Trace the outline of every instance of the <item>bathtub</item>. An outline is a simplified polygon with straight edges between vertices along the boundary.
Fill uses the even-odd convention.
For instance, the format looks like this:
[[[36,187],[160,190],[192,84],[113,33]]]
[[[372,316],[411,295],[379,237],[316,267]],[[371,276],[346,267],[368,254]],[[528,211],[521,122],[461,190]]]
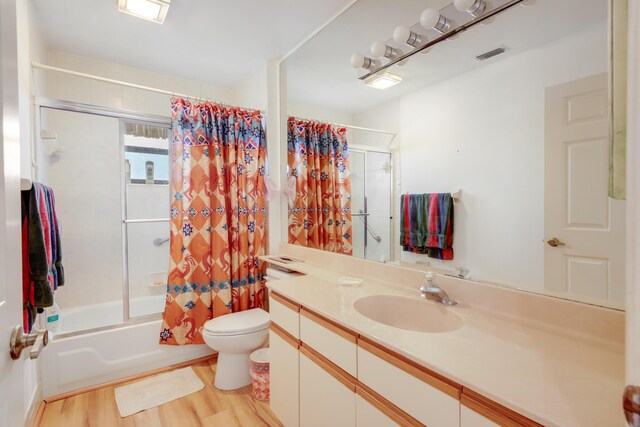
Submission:
[[[134,318],[128,323],[122,325],[122,302],[108,302],[60,310],[60,328],[40,354],[43,397],[46,399],[57,395],[101,384],[178,363],[210,355],[214,353],[207,345],[173,346],[159,345],[159,336],[161,325],[161,314],[138,319],[134,317],[161,311],[164,303],[164,294],[161,299],[157,296],[131,299],[131,312]],[[111,325],[111,328],[93,331],[90,330]]]
[[[102,303],[86,305],[78,307],[64,308],[59,311],[59,325],[55,335],[61,335],[115,325],[123,323],[123,305],[122,301],[112,301]],[[158,314],[159,317],[164,308],[165,300],[165,294],[149,296],[130,299],[130,316],[133,318],[154,314]]]

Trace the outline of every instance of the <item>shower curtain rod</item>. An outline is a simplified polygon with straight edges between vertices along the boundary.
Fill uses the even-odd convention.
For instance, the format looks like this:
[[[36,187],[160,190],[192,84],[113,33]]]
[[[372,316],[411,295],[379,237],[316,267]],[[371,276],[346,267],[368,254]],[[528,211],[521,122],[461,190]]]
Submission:
[[[247,108],[239,106],[234,106],[226,103],[213,100],[206,97],[199,97],[166,90],[122,81],[98,76],[43,64],[36,62],[31,63],[33,69],[39,69],[58,72],[75,76],[113,84],[163,94],[175,97],[193,99],[197,101],[209,101],[229,107],[233,107],[251,111],[259,111],[266,115],[266,111],[253,108]]]
[[[339,127],[349,128],[351,129],[360,130],[378,133],[390,135],[394,136],[398,135],[394,132],[377,129],[344,124],[336,123],[329,122],[316,119],[311,119],[295,116],[291,116],[298,120],[309,121],[324,123]]]

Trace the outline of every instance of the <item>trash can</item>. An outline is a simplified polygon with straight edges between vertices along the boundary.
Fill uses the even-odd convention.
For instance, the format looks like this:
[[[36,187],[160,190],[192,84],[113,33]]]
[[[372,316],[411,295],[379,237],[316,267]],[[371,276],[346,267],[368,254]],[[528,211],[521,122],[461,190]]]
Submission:
[[[255,351],[250,355],[250,374],[252,381],[253,392],[256,399],[262,401],[269,400],[270,396],[269,365],[270,360],[269,353],[269,348],[263,348]]]

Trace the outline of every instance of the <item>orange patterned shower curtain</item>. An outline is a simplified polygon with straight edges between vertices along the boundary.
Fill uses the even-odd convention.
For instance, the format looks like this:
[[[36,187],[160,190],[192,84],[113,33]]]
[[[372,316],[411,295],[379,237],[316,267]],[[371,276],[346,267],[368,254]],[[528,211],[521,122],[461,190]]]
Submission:
[[[288,215],[289,220],[288,235],[288,243],[344,254],[352,254],[351,184],[349,174],[349,161],[346,128],[336,128],[330,124],[298,119],[290,117],[288,121],[288,176],[295,178],[295,199],[289,200]]]
[[[202,330],[204,323],[213,317],[264,306],[264,265],[257,258],[265,253],[266,214],[263,194],[266,154],[266,144],[262,116],[259,111],[248,111],[211,103],[193,104],[182,99],[172,100],[171,160],[170,249],[170,269],[168,277],[166,301],[160,338],[162,344],[178,345],[203,343]]]

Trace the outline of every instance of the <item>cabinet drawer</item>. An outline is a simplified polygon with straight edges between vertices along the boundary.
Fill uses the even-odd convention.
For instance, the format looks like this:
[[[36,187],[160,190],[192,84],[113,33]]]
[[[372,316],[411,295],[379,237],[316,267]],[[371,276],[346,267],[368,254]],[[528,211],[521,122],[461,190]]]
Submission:
[[[299,316],[300,306],[288,300],[273,292],[270,292],[269,302],[270,306],[270,320],[276,324],[297,339],[301,338],[300,337]]]
[[[350,381],[344,378],[338,379],[342,375],[334,373],[332,368],[301,347],[300,354],[300,427],[354,427],[356,423],[356,415],[354,386],[345,386]]]
[[[357,375],[357,353],[356,336],[309,311],[302,308],[300,318],[300,340],[315,350],[336,365],[354,377]]]
[[[356,427],[369,427],[373,426],[378,427],[395,427],[400,426],[390,418],[358,394],[356,397]]]
[[[356,427],[367,427],[371,426],[382,427],[390,427],[394,426],[407,427],[414,427],[419,426],[424,427],[421,423],[407,415],[394,405],[380,397],[378,394],[359,383],[356,388]]]
[[[461,407],[461,427],[500,427],[500,425],[495,423],[487,418],[470,409],[463,405]]]
[[[418,421],[430,427],[448,427],[460,425],[460,414],[459,389],[452,385],[432,376],[412,365],[364,341],[358,340],[358,380],[370,388]]]
[[[487,398],[465,387],[461,396],[461,427],[468,427],[543,427],[542,425]]]

